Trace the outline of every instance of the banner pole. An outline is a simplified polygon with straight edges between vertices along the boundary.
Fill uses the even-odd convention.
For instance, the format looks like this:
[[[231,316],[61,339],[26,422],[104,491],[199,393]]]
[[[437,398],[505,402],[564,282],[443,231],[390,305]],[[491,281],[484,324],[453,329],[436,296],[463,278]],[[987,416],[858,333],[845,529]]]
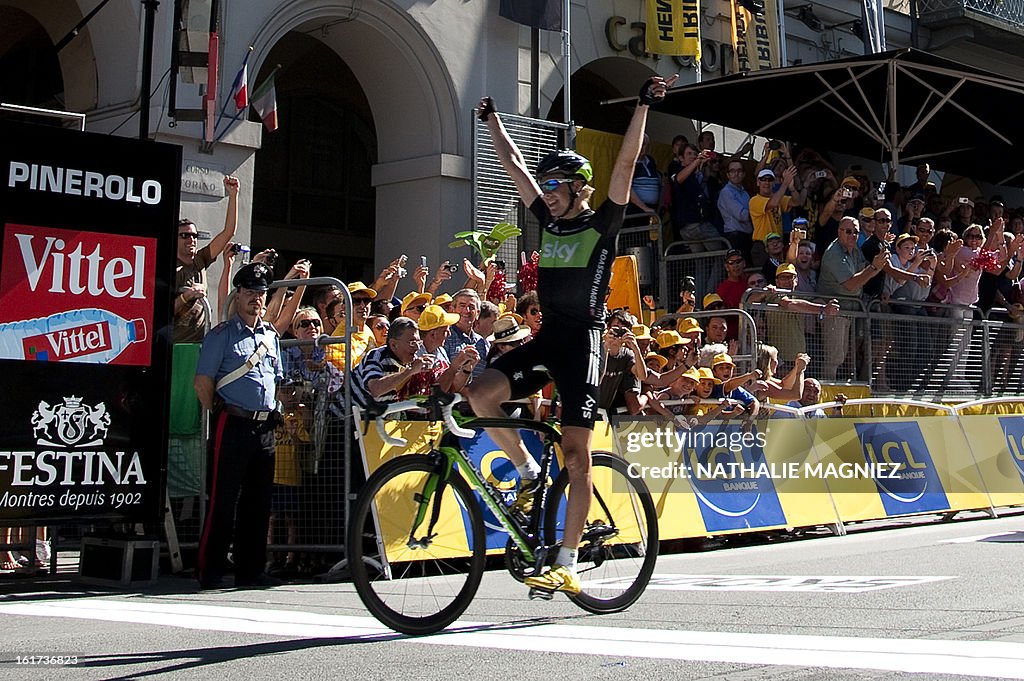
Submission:
[[[785,0],[777,0],[777,8],[779,28],[779,67],[786,67],[788,64],[787,43],[786,39],[785,16]]]
[[[566,133],[566,146],[570,149],[575,149],[576,143],[576,134],[571,112],[571,42],[570,19],[570,0],[563,0],[562,25],[562,36],[564,80],[563,93],[564,120],[568,126]]]

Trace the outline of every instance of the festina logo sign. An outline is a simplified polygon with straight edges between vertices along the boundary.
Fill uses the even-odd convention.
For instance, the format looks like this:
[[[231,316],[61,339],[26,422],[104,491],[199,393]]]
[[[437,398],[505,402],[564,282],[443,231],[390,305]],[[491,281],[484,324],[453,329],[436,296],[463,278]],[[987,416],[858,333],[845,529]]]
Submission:
[[[142,365],[150,364],[150,340],[144,320],[153,318],[156,240],[144,237],[11,224],[4,225],[0,286],[0,358],[45,361],[74,361]]]

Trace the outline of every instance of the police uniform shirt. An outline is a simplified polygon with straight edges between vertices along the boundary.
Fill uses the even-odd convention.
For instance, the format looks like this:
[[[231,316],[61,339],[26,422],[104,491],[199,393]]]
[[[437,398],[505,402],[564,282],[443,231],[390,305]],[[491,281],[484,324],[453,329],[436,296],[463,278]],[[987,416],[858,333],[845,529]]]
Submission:
[[[209,332],[203,341],[197,367],[197,375],[207,376],[216,382],[246,362],[265,340],[269,349],[259,362],[240,377],[217,391],[227,404],[251,411],[268,411],[276,408],[276,384],[283,376],[279,339],[276,331],[272,325],[261,320],[257,322],[255,329],[251,329],[236,315],[231,319],[218,325]]]

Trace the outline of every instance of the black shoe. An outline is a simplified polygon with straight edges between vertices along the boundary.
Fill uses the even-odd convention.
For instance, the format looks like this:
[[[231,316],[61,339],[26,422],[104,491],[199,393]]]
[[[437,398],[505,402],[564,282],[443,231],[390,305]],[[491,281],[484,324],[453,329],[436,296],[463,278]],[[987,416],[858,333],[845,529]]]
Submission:
[[[239,588],[252,587],[269,587],[280,586],[286,583],[282,580],[263,573],[251,578],[246,578],[236,577],[235,586]]]
[[[224,584],[224,580],[223,576],[206,576],[198,580],[202,590],[211,590],[223,588]]]

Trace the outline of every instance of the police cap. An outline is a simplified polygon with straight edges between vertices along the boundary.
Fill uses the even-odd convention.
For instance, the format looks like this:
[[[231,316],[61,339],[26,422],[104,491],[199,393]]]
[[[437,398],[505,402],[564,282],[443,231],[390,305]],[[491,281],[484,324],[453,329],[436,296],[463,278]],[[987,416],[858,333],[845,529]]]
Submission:
[[[267,291],[273,279],[273,272],[271,268],[262,262],[248,264],[242,267],[234,276],[232,281],[234,288],[246,288],[257,291]]]

